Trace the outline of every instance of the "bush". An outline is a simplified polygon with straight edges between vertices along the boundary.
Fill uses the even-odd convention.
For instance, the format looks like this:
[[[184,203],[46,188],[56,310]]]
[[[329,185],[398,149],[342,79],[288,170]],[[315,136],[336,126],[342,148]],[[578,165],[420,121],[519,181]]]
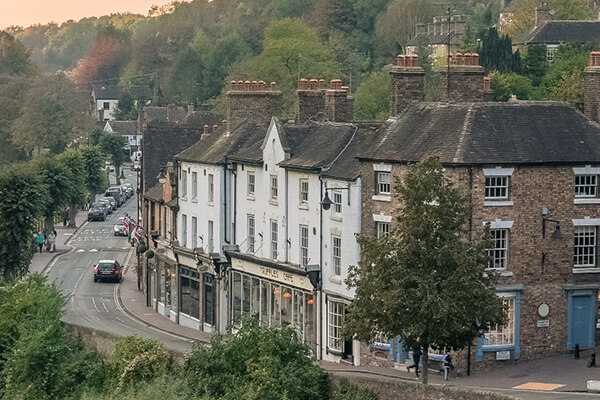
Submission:
[[[331,400],[378,400],[378,395],[374,392],[366,388],[360,388],[358,385],[351,383],[346,379],[342,379],[338,385],[334,387],[331,396]]]
[[[389,102],[391,90],[390,78],[388,73],[384,72],[372,72],[361,84],[358,88],[354,96],[354,115],[356,120],[385,120],[389,114]]]

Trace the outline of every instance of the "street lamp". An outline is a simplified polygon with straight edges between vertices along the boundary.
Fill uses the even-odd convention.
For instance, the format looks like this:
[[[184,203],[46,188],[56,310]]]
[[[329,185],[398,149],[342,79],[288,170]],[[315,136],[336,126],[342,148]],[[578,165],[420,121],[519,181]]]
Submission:
[[[123,171],[123,170],[124,169],[120,168],[120,174],[117,179],[118,179],[118,184],[120,184],[124,179],[125,181],[125,177]]]
[[[348,190],[351,188],[349,187],[342,188],[344,187],[340,188],[324,188],[325,193],[324,197],[321,202],[321,203],[323,210],[329,210],[332,204],[333,206],[333,202],[328,195],[328,191],[333,190],[337,191],[340,190]]]
[[[544,207],[542,209],[542,237],[545,238],[546,236],[546,222],[551,222],[556,223],[556,228],[554,233],[552,234],[551,239],[558,240],[564,239],[560,229],[560,222],[561,221],[548,218],[546,216],[548,213],[548,208]]]

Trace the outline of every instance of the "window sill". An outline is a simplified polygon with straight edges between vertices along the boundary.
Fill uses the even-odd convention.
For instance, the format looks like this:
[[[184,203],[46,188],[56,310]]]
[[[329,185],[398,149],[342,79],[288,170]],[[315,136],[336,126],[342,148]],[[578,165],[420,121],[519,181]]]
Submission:
[[[253,195],[248,195],[247,194],[246,199],[250,201],[255,201],[255,196]]]
[[[577,267],[573,268],[573,274],[579,274],[596,273],[600,273],[600,268],[598,267],[593,268],[593,267],[586,268],[582,267]]]
[[[503,351],[514,350],[516,346],[514,344],[506,345],[489,345],[483,344],[480,349],[484,352],[490,352]]]
[[[501,277],[511,277],[515,274],[511,271],[508,271],[504,269],[488,269],[485,271],[491,271],[495,272]],[[487,277],[489,275],[486,273],[483,275]]]
[[[278,206],[278,201],[273,199],[270,199],[269,202],[271,205]]]
[[[378,201],[382,201],[391,202],[391,195],[373,195],[372,198],[372,200]]]
[[[303,210],[309,210],[309,208],[308,204],[304,203],[302,203],[298,205],[298,209]]]
[[[513,201],[509,200],[484,200],[484,206],[492,206],[501,207],[512,206],[514,205]]]
[[[180,200],[183,201],[187,202],[187,198],[185,197],[181,197]]]
[[[330,218],[332,221],[341,222],[342,222],[342,216],[340,215],[331,215]]]
[[[587,204],[600,204],[600,198],[575,198],[574,200],[574,204],[578,205]]]
[[[213,201],[209,201],[207,204],[209,205],[207,206],[214,207],[214,202]]]
[[[198,203],[197,199],[192,199],[191,202],[194,203]]]
[[[332,276],[331,276],[327,279],[331,282],[337,284],[342,284],[342,280],[340,276],[336,275]]]

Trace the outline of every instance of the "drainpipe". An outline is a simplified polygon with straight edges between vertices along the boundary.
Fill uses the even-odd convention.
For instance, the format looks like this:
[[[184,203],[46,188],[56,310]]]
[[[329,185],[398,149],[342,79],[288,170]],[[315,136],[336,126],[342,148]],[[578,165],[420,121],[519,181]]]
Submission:
[[[289,252],[290,244],[288,243],[289,237],[289,197],[288,193],[289,187],[289,181],[288,170],[286,167],[285,172],[285,218],[285,247],[285,259],[287,264],[289,261]]]
[[[236,233],[237,211],[237,164],[233,164],[232,172],[233,176],[232,196],[233,206],[232,232],[232,244],[237,244],[236,237]]]
[[[229,244],[227,232],[228,232],[227,219],[228,210],[227,203],[227,179],[228,167],[226,162],[224,167],[223,188],[223,206],[224,224],[223,241]],[[223,252],[222,251],[222,245],[219,249],[219,253]],[[214,181],[213,184],[214,186]]]
[[[319,174],[320,187],[319,206],[318,211],[319,209],[319,255],[320,277],[320,282],[317,289],[317,313],[316,320],[318,334],[316,343],[317,351],[317,359],[322,359],[322,346],[323,324],[321,319],[323,303],[322,289],[323,273],[323,210],[320,203],[323,198],[323,181],[321,175]]]

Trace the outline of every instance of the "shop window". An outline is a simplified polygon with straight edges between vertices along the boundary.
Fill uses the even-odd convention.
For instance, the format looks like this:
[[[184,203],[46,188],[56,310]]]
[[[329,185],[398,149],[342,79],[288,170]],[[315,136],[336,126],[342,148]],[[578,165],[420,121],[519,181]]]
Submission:
[[[242,315],[246,316],[250,314],[251,294],[251,277],[247,275],[243,275],[242,278]]]
[[[328,348],[333,351],[341,352],[344,350],[343,345],[344,341],[341,333],[343,323],[344,315],[344,303],[335,302],[330,300],[328,303]]]
[[[271,287],[271,326],[276,326],[281,324],[281,289],[280,285],[276,284],[272,284]]]
[[[503,303],[506,308],[506,324],[502,325],[497,325],[484,334],[484,345],[497,346],[515,345],[515,298],[504,298]]]
[[[261,295],[260,284],[260,280],[256,278],[252,278],[252,285],[251,306],[250,311],[253,316],[259,317],[260,311],[260,303]]]
[[[199,319],[200,304],[199,289],[199,281],[185,276],[182,276],[180,280],[181,282],[181,304],[180,311],[184,314],[188,315],[194,318]]]
[[[266,327],[270,325],[269,299],[270,299],[271,284],[267,281],[261,281],[260,296],[261,296],[260,311],[260,320]]]
[[[293,298],[292,289],[288,287],[282,286],[281,291],[282,289],[281,298],[281,321],[282,325],[286,326],[292,324],[293,310]]]
[[[233,324],[238,326],[241,322],[242,308],[242,286],[241,282],[242,278],[240,273],[235,272],[233,273],[232,294],[232,314]]]
[[[204,273],[204,295],[205,299],[203,313],[204,319],[204,323],[212,326],[216,326],[216,296],[214,284],[214,278],[210,275]]]

